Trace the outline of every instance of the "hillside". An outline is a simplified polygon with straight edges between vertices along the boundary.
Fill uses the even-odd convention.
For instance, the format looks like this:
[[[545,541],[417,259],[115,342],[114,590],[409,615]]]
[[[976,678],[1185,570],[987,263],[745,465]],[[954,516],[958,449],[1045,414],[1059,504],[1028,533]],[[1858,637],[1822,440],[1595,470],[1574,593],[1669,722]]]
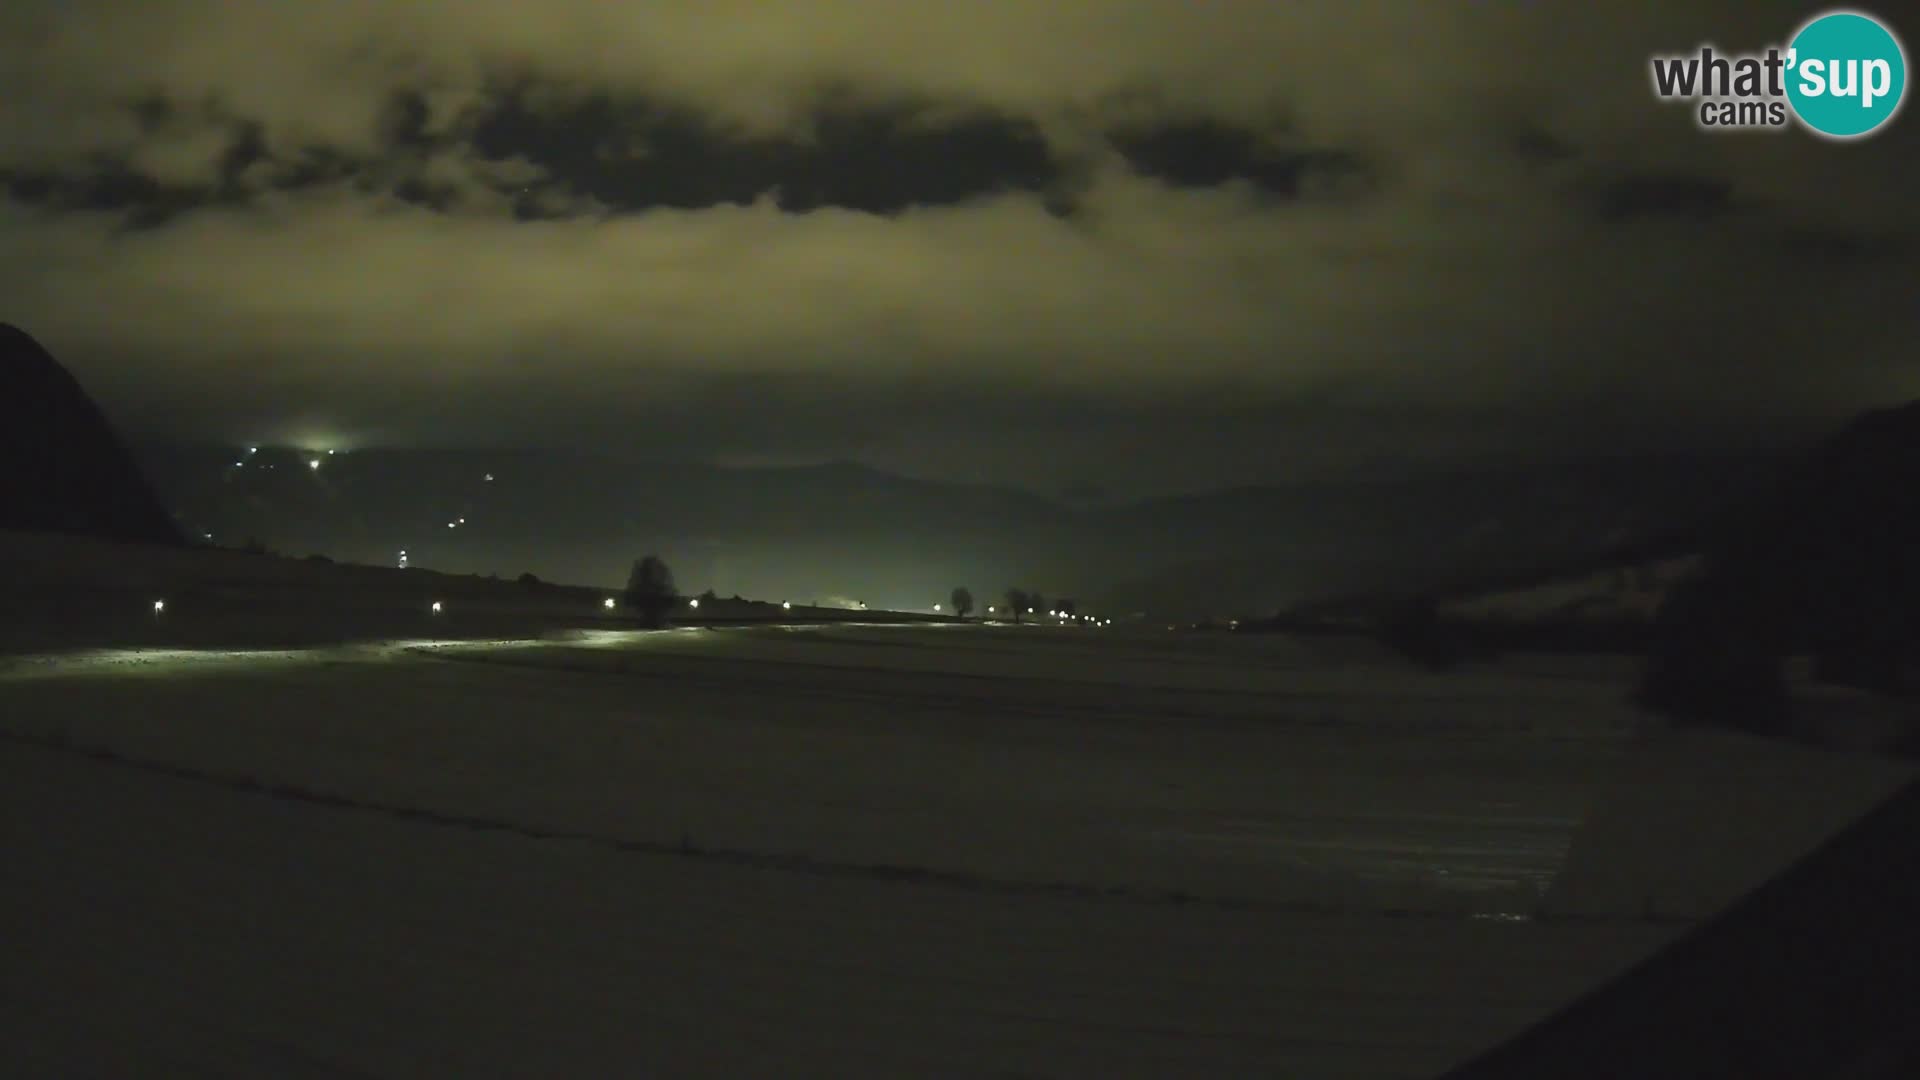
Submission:
[[[168,544],[180,543],[180,535],[109,421],[71,374],[27,333],[11,325],[0,323],[0,529],[32,530]]]
[[[142,456],[180,519],[198,534],[230,545],[256,538],[272,549],[394,565],[404,549],[412,566],[585,581],[618,581],[635,555],[657,550],[689,589],[799,597],[856,596],[878,606],[923,610],[963,583],[987,602],[1013,584],[1079,599],[1082,609],[1200,617],[1273,611],[1298,600],[1422,581],[1464,568],[1479,574],[1572,561],[1711,504],[1766,464],[1751,458],[1641,458],[1421,474],[1396,480],[1251,488],[1115,504],[1071,505],[1023,491],[910,479],[851,464],[753,469],[526,450],[297,449],[148,446]]]

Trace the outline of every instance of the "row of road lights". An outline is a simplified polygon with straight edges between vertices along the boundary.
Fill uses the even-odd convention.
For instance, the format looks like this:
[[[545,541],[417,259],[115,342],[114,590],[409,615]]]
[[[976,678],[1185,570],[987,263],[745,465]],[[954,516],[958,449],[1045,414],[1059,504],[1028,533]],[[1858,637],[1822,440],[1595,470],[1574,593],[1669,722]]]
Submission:
[[[163,599],[155,599],[151,605],[151,612],[156,619],[167,611],[167,601]],[[445,603],[440,600],[432,600],[428,608],[429,612],[436,615],[445,613]],[[603,598],[602,607],[611,612],[617,608],[617,600],[613,597]],[[687,605],[692,609],[698,609],[700,605],[699,598],[690,598]],[[790,611],[794,605],[789,601],[781,604],[783,610]],[[404,564],[405,555],[403,551],[402,558]]]
[[[609,597],[603,601],[604,608],[608,610],[614,610],[617,606],[615,598]],[[697,610],[700,606],[698,597],[687,600],[689,608]],[[782,609],[790,611],[792,608],[792,603],[788,601],[782,603]]]

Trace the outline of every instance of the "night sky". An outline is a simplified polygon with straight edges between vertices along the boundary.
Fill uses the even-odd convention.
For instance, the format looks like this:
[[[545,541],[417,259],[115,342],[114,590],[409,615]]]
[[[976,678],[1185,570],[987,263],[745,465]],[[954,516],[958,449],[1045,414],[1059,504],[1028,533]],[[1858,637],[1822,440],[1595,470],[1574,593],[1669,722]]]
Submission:
[[[1648,55],[1712,44],[1739,51],[1781,42],[1815,8],[1749,0],[1632,4],[1218,0],[972,0],[966,3],[702,0],[333,0],[323,3],[13,0],[0,9],[0,316],[38,336],[136,436],[365,445],[563,446],[734,463],[848,460],[934,478],[1130,493],[1345,475],[1454,460],[1725,446],[1821,429],[1857,410],[1918,397],[1920,127],[1906,114],[1876,137],[1841,145],[1795,131],[1709,135],[1649,92]]]

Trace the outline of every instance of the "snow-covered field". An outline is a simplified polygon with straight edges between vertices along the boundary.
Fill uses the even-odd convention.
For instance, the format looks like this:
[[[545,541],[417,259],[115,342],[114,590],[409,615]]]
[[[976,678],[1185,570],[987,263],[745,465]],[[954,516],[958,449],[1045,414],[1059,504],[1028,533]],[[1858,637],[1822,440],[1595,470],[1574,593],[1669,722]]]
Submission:
[[[32,1063],[192,1075],[1131,1075],[1431,1077],[1620,971],[1872,805],[1908,773],[1878,758],[1645,731],[1621,701],[1629,670],[1621,661],[1554,657],[1441,676],[1408,670],[1356,643],[1031,627],[845,626],[579,632],[543,640],[398,642],[265,651],[135,648],[0,659],[0,819],[9,863],[0,916],[19,937],[3,970],[7,1045]]]

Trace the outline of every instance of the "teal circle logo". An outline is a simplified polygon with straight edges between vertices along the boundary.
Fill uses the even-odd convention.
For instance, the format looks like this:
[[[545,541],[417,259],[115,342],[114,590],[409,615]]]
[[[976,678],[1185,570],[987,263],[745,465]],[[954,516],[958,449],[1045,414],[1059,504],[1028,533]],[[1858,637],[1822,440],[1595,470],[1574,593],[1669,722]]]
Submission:
[[[1801,122],[1815,133],[1834,139],[1849,139],[1867,135],[1887,123],[1898,112],[1904,98],[1906,63],[1903,47],[1890,29],[1872,16],[1850,11],[1834,11],[1816,17],[1802,27],[1789,44],[1786,92],[1790,105]]]

